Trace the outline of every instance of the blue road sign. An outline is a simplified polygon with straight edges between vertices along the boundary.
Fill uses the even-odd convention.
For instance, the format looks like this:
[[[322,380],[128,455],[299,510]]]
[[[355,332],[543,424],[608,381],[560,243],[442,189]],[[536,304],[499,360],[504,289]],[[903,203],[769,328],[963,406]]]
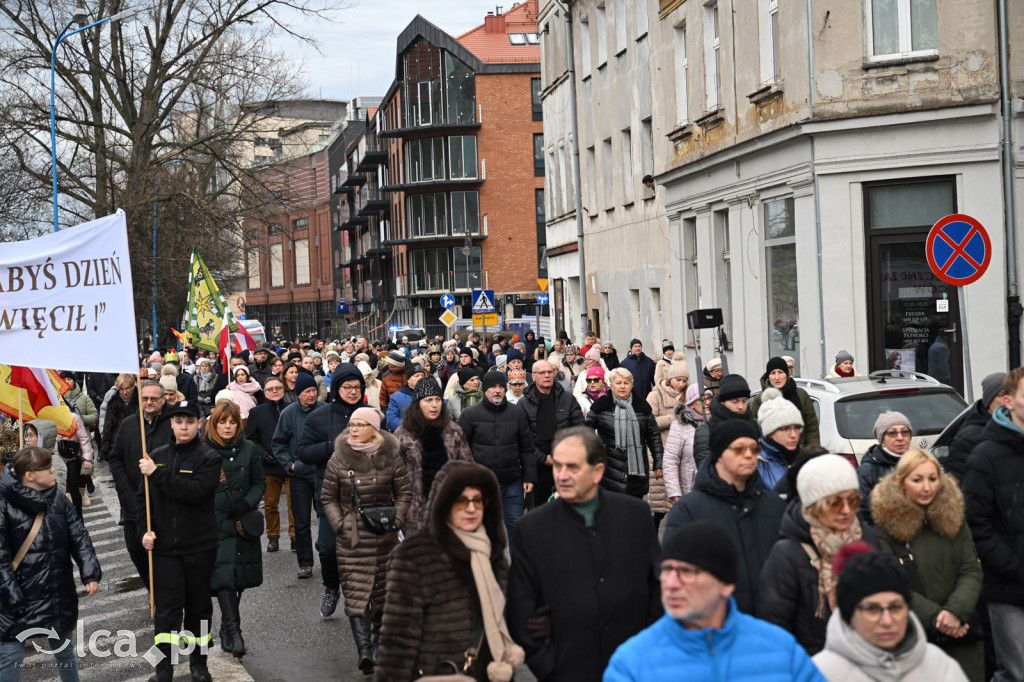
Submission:
[[[447,309],[452,307],[455,303],[455,298],[450,294],[446,293],[441,296],[440,302],[443,308]]]
[[[940,219],[930,231],[926,240],[926,254],[929,265],[935,275],[948,284],[955,286],[962,286],[972,283],[982,276],[990,263],[992,252],[991,242],[984,227],[972,217],[962,214],[953,214]]]
[[[537,296],[537,303],[542,306],[548,304],[549,299],[548,295],[542,293]]]
[[[493,290],[473,290],[472,295],[472,299],[473,303],[472,308],[473,313],[495,313],[494,301],[495,299]]]

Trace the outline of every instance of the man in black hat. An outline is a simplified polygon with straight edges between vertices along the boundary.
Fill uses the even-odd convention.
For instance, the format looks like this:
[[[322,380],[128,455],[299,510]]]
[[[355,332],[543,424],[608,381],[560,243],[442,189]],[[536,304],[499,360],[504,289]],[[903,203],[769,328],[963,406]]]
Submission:
[[[500,486],[507,537],[511,540],[515,527],[524,510],[524,495],[531,491],[536,480],[536,465],[530,424],[525,412],[516,405],[509,403],[505,398],[506,376],[502,373],[492,369],[485,374],[482,383],[483,400],[463,410],[458,420],[472,451],[474,461],[485,466],[495,473]]]
[[[726,529],[716,523],[696,522],[670,537],[666,536],[659,566],[661,600],[665,611],[662,618],[618,648],[602,678],[607,682],[652,682],[673,679],[749,681],[769,679],[785,679],[800,682],[819,682],[822,676],[794,637],[780,628],[740,612],[733,597],[739,564],[736,548],[727,538]]]
[[[757,470],[760,432],[756,422],[743,419],[731,419],[713,424],[710,430],[711,456],[698,469],[692,492],[680,499],[667,516],[664,538],[668,539],[681,528],[698,521],[714,521],[727,529],[726,534],[740,550],[737,577],[735,581],[735,599],[739,609],[748,614],[754,614],[761,570],[778,536],[785,504],[778,496],[765,488]]]
[[[737,419],[751,421],[757,428],[757,423],[749,406],[750,388],[745,378],[738,374],[731,374],[721,378],[718,394],[713,397],[711,402],[708,406],[708,415],[705,421],[698,426],[694,434],[693,452],[696,463],[698,467],[710,456],[709,431],[711,424],[718,422]]]
[[[272,374],[270,367],[271,361],[271,353],[266,346],[255,349],[253,356],[254,362],[248,366],[248,371],[251,377],[257,381],[262,388],[266,381]]]
[[[656,367],[654,361],[644,353],[640,339],[635,338],[630,341],[630,351],[619,365],[630,371],[634,378],[633,389],[633,394],[644,402],[655,385],[655,377]]]
[[[218,543],[218,531],[214,503],[215,490],[219,484],[222,459],[199,438],[199,407],[194,401],[182,401],[167,408],[166,413],[170,418],[174,441],[151,451],[150,457],[139,460],[138,469],[148,480],[152,530],[139,529],[141,543],[146,550],[152,551],[155,607],[154,627],[156,644],[163,657],[156,665],[156,673],[149,682],[171,682],[173,675],[173,663],[177,656],[174,646],[181,638],[195,647],[190,656],[191,680],[209,682],[211,678],[206,665],[207,652],[211,641],[209,630],[213,610],[210,591],[210,585]],[[146,504],[145,481],[140,481],[135,505],[142,511]]]

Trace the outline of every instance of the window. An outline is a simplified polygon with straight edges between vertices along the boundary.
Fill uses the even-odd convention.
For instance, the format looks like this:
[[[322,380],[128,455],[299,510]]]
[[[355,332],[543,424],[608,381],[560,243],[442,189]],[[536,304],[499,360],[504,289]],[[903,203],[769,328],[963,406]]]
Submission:
[[[591,217],[596,217],[598,208],[597,203],[596,180],[596,156],[595,147],[591,146],[586,149],[587,165],[586,171],[587,175],[588,207],[584,207]]]
[[[560,150],[552,148],[548,152],[548,159],[546,168],[548,172],[545,181],[545,187],[550,189],[551,211],[553,215],[561,215],[563,211],[559,207],[560,195],[559,189],[561,185],[562,181],[561,175],[562,171]]]
[[[615,36],[615,50],[616,54],[624,52],[627,47],[626,5],[630,0],[611,0],[614,2],[613,9]],[[639,0],[631,0],[636,2]]]
[[[675,88],[676,106],[676,125],[683,125],[688,123],[688,62],[686,48],[686,26],[684,22],[675,27],[675,44],[676,78]]]
[[[538,277],[547,279],[546,231],[545,196],[545,189],[535,189],[536,221],[538,253]]]
[[[580,30],[581,64],[584,70],[582,75],[587,76],[592,72],[593,68],[591,53],[591,39],[589,19],[587,15],[583,15],[580,20]]]
[[[474,246],[469,248],[469,253],[463,253],[464,246],[453,249],[454,275],[454,288],[463,290],[480,288],[482,280],[482,272],[481,247]]]
[[[447,234],[447,202],[445,193],[429,193],[431,194],[413,195],[407,197],[407,219],[409,227],[409,237],[431,237]]]
[[[522,33],[510,33],[508,37],[511,45],[518,46],[527,45],[526,35]]]
[[[309,225],[309,221],[308,218],[300,218],[292,221],[292,230],[295,231],[307,229]]]
[[[294,240],[295,274],[295,281],[296,285],[306,285],[310,284],[309,240],[307,239]]]
[[[446,123],[461,124],[476,122],[475,83],[474,72],[464,63],[449,53],[445,53],[446,74],[445,91],[448,105]]]
[[[541,85],[541,78],[531,78],[531,96],[532,118],[533,121],[543,121],[543,111],[541,97],[542,86]]]
[[[280,235],[282,232],[282,225],[278,223],[268,225],[268,235]]]
[[[641,121],[642,130],[641,151],[641,171],[642,175],[654,175],[654,142],[653,135],[652,120],[649,118]]]
[[[937,26],[938,22],[937,0],[868,0],[869,14],[868,21],[869,41],[873,58],[890,58],[925,52],[934,52],[938,46]]]
[[[419,182],[445,180],[444,163],[444,138],[439,137],[414,140],[405,143],[406,149],[406,165],[409,182]]]
[[[544,148],[543,133],[533,134],[533,147],[534,169],[535,177],[543,177],[545,169]]]
[[[697,242],[697,222],[695,217],[682,219],[683,277],[682,283],[684,294],[685,312],[700,308],[699,293],[699,265]]]
[[[621,132],[621,150],[622,172],[623,204],[631,204],[634,200],[634,179],[631,144],[631,131],[627,128]]]
[[[283,245],[280,243],[270,244],[270,251],[269,266],[271,273],[271,287],[284,287],[284,274]]]
[[[798,325],[799,317],[796,255],[794,198],[788,197],[764,202],[765,268],[767,279],[768,357],[787,355],[794,358],[794,376],[800,376],[799,329]]]
[[[595,13],[596,17],[597,61],[598,68],[607,62],[607,31],[606,10],[605,5],[603,2],[597,6]]]
[[[258,248],[252,248],[247,251],[248,289],[259,289],[261,284],[260,269],[260,254]]]
[[[724,321],[722,328],[728,338],[732,339],[732,313],[731,262],[729,220],[728,210],[720,210],[713,213],[713,233],[715,253],[715,306],[722,309]]]
[[[765,85],[779,82],[781,78],[780,71],[780,57],[778,0],[758,0],[759,41],[760,57],[760,85]]]
[[[602,148],[602,170],[603,194],[605,199],[604,206],[608,209],[614,208],[615,197],[612,190],[613,184],[613,150],[611,138],[607,138],[603,141]]]
[[[538,33],[533,32],[524,34],[526,35],[527,44],[532,45],[539,45],[540,41],[540,37]]]
[[[479,195],[478,191],[459,191],[451,193],[451,233],[455,235],[480,234]]]
[[[451,281],[450,274],[452,269],[451,264],[451,250],[446,248],[437,249],[417,249],[409,252],[409,267],[412,284],[412,293],[430,291],[445,291],[449,289]]]
[[[647,0],[633,0],[634,14],[635,34],[638,38],[648,32],[648,13]]]
[[[403,112],[405,125],[412,127],[444,124],[460,124],[476,122],[476,114],[474,73],[465,63],[422,39],[406,52],[405,59],[404,107]]]
[[[705,62],[706,111],[718,110],[721,106],[721,74],[719,20],[718,6],[716,2],[704,7]]]
[[[450,177],[454,179],[472,179],[477,178],[477,141],[475,136],[451,136],[449,141]]]

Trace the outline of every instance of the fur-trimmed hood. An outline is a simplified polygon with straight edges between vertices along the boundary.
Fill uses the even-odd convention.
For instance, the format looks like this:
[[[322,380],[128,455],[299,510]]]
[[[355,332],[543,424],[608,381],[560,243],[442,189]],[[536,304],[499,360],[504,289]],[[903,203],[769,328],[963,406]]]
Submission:
[[[334,457],[340,459],[344,469],[360,473],[365,473],[374,469],[381,470],[390,468],[399,453],[399,440],[389,432],[381,431],[380,434],[383,438],[380,448],[371,456],[355,450],[347,444],[347,440],[350,434],[350,430],[346,429],[335,439],[335,452]]]
[[[487,501],[484,516],[483,525],[491,541],[492,563],[502,557],[507,543],[501,501],[501,491],[496,477],[490,470],[479,464],[461,460],[450,460],[439,470],[434,479],[427,503],[427,527],[442,548],[468,562],[469,552],[448,526],[448,518],[451,507],[466,487],[478,487]]]
[[[955,538],[964,522],[964,500],[959,486],[954,478],[945,472],[941,473],[939,492],[930,506],[925,510],[908,500],[896,479],[896,473],[892,472],[883,478],[871,493],[871,511],[876,524],[883,529],[895,540],[902,543],[908,543],[917,535],[925,521],[942,537],[951,540]]]

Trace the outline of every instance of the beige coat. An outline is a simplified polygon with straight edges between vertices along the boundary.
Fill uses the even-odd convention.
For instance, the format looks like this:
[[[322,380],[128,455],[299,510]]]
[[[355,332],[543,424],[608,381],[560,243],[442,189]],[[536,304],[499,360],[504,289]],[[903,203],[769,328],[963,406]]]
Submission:
[[[660,431],[663,447],[667,441],[669,429],[675,417],[675,408],[681,396],[670,387],[667,379],[659,382],[647,397],[647,402],[651,407]],[[664,478],[656,479],[652,477],[650,481],[650,489],[648,495],[648,501],[654,513],[668,513],[671,508],[666,491]]]

